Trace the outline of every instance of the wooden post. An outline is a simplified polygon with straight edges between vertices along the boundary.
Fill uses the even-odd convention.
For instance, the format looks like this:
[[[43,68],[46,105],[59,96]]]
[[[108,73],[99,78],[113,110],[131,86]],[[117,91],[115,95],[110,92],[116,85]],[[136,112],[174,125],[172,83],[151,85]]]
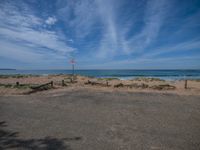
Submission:
[[[64,80],[62,80],[62,86],[65,86]]]
[[[72,79],[74,82],[74,76],[75,68],[74,70],[75,65],[75,61],[73,57],[70,62],[72,65]]]
[[[19,86],[19,82],[16,82],[16,86]]]
[[[187,80],[185,80],[185,89],[187,89]]]
[[[72,71],[73,69],[72,75],[73,73],[72,81],[74,81],[74,62],[72,65]]]
[[[50,82],[51,86],[52,88],[53,86],[53,81]]]
[[[106,81],[106,85],[109,86],[108,81]]]

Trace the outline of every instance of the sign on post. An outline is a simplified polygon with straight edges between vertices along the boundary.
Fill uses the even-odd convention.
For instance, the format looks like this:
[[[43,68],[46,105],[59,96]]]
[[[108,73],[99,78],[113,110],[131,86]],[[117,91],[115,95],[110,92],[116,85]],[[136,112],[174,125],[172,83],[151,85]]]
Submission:
[[[70,61],[70,64],[72,64],[72,70],[73,80],[74,78],[74,71],[75,61],[73,57]]]

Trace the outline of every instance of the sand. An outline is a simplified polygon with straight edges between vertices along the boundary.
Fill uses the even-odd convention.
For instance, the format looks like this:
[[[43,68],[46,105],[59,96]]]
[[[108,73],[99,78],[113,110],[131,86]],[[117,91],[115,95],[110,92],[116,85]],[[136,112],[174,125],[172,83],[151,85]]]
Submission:
[[[162,93],[172,93],[180,95],[200,95],[200,81],[196,80],[188,80],[187,87],[187,89],[185,89],[185,82],[184,80],[168,81],[161,80],[153,78],[141,78],[130,80],[121,80],[113,78],[103,79],[93,78],[81,76],[76,76],[76,82],[74,83],[70,83],[70,76],[68,75],[50,75],[48,76],[35,76],[25,77],[15,78],[11,77],[7,78],[0,78],[0,84],[8,84],[15,85],[17,81],[21,84],[30,84],[31,87],[33,83],[34,84],[40,85],[53,81],[54,83],[54,88],[49,90],[52,92],[59,91],[59,90],[64,91],[74,90],[85,89],[96,91],[102,91],[111,92],[116,91],[139,92]],[[9,95],[22,94],[27,93],[31,91],[30,87],[28,88],[16,88],[10,87],[0,86],[0,95]],[[62,80],[64,80],[67,86],[62,87]],[[88,81],[96,84],[87,84]],[[162,89],[158,88],[161,86],[166,86]],[[167,85],[171,85],[172,89],[167,86]],[[174,87],[175,89],[172,88]]]

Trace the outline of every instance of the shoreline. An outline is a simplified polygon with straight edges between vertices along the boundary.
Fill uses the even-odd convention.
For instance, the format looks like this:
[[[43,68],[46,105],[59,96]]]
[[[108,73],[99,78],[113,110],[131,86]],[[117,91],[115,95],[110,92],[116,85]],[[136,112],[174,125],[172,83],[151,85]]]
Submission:
[[[200,76],[177,76],[179,75],[169,76],[165,75],[161,76],[147,76],[137,75],[133,75],[115,76],[116,75],[110,76],[92,76],[88,75],[74,74],[76,76],[80,76],[90,78],[105,79],[109,78],[107,79],[114,78],[112,79],[127,80],[133,80],[138,78],[151,79],[158,79],[168,81],[176,81],[189,80],[193,80],[200,81]],[[20,77],[33,77],[37,76],[35,77],[42,76],[72,76],[72,74],[59,73],[57,74],[1,74],[0,72],[0,78],[17,77],[15,78]]]
[[[147,69],[149,70],[141,69],[76,69],[75,71],[74,69],[74,74],[82,76],[100,78],[117,78],[123,80],[129,79],[128,80],[140,77],[149,78],[158,78],[166,80],[182,80],[186,79],[189,80],[194,79],[200,80],[200,69]],[[66,69],[47,69],[45,70],[4,70],[0,70],[0,75],[37,75],[41,76],[60,75],[69,75],[73,73],[72,70]]]

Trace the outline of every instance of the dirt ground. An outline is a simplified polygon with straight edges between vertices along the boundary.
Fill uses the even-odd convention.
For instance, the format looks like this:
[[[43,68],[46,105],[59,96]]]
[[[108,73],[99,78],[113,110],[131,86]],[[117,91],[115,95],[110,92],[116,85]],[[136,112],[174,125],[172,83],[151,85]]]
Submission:
[[[63,89],[62,90],[42,92],[29,95],[22,95],[0,96],[0,149],[50,150],[54,149],[63,150],[136,150],[196,150],[200,149],[200,96],[191,96],[163,93],[147,93],[120,91],[105,92],[101,91],[92,91],[88,89],[73,89],[69,90]]]

